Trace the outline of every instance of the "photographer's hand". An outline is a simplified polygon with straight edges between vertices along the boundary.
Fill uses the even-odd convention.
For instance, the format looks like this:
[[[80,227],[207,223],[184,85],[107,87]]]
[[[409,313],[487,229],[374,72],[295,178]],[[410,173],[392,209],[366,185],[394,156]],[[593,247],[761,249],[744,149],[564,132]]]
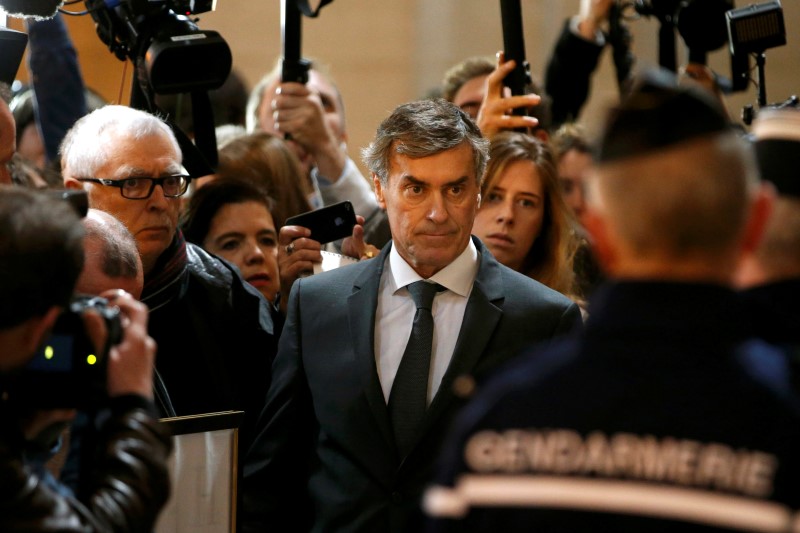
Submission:
[[[601,28],[602,25],[608,18],[610,10],[615,0],[582,0],[579,16],[578,30],[581,36],[589,41],[595,41],[597,38],[597,33]]]
[[[511,115],[513,109],[530,107],[540,104],[541,98],[537,95],[533,94],[514,96],[505,96],[503,80],[515,68],[515,62],[511,60],[505,61],[503,52],[499,52],[497,66],[493,72],[487,77],[486,82],[484,98],[480,108],[476,122],[484,136],[488,138],[503,130],[511,130],[525,128],[535,128],[538,124],[538,120],[533,117],[522,115]]]
[[[313,158],[319,172],[328,179],[335,182],[343,172],[346,162],[346,156],[341,147],[341,142],[338,137],[342,133],[334,130],[326,120],[326,104],[322,99],[320,94],[309,89],[306,85],[290,82],[281,84],[272,103],[274,124],[278,130],[291,136],[291,141],[300,144]]]
[[[111,290],[100,295],[119,308],[122,328],[122,341],[117,345],[111,347],[108,357],[108,381],[107,385],[109,397],[114,397],[134,394],[149,399],[153,399],[153,390],[152,379],[156,348],[156,342],[147,334],[148,308],[123,290]],[[86,313],[87,330],[97,346],[104,346],[106,335],[105,328],[100,317],[92,313]]]

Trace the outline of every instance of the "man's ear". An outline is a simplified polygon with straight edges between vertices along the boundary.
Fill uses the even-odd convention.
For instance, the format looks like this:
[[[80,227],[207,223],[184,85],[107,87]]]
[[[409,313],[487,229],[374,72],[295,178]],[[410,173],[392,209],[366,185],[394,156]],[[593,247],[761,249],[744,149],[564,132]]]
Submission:
[[[381,180],[376,173],[372,173],[372,177],[376,198],[380,207],[383,209],[386,209],[386,204],[384,198],[384,192],[382,188]]]
[[[587,206],[587,208],[581,216],[581,222],[590,237],[590,242],[591,248],[595,256],[603,271],[607,273],[613,272],[614,265],[616,261],[616,251],[613,239],[609,233],[608,221],[597,211]]]
[[[84,188],[83,183],[71,177],[64,177],[63,182],[64,180],[64,185],[66,189],[73,189],[80,190]]]
[[[769,219],[771,215],[776,196],[776,191],[773,184],[769,182],[763,182],[760,186],[751,204],[748,218],[746,222],[742,239],[742,247],[741,249],[743,253],[753,253],[758,248],[767,226]]]

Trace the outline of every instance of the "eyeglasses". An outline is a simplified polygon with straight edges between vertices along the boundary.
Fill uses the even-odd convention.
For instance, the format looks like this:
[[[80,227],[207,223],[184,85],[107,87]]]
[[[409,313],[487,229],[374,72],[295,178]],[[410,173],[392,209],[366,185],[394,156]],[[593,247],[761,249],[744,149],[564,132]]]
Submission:
[[[174,175],[157,178],[145,177],[132,177],[115,180],[96,178],[77,178],[77,181],[98,183],[105,186],[115,187],[119,188],[122,196],[127,199],[148,199],[152,194],[157,184],[161,186],[165,197],[170,198],[176,198],[181,196],[186,193],[191,177],[187,175]]]

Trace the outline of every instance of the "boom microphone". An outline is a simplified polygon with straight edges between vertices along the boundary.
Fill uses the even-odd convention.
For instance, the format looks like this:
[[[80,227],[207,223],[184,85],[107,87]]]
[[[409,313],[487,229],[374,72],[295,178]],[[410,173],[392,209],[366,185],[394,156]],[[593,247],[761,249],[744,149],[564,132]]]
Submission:
[[[54,17],[59,7],[63,4],[63,0],[0,0],[0,8],[6,12],[9,16],[19,18],[32,18],[37,19],[50,18]]]

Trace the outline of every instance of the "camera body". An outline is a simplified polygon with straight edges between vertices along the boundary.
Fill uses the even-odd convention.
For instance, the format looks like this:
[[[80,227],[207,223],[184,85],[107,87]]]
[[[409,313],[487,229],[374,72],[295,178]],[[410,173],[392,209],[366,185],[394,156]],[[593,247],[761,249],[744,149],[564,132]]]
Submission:
[[[72,300],[68,307],[58,318],[49,337],[23,369],[10,380],[7,389],[9,403],[23,409],[38,408],[50,409],[59,408],[83,408],[100,406],[107,400],[107,370],[109,349],[121,341],[122,331],[119,309],[108,305],[108,301],[100,297],[80,296]],[[104,320],[108,340],[99,352],[87,334],[83,316],[89,312],[94,312]]]
[[[232,66],[232,54],[227,43],[217,32],[199,29],[190,16],[215,9],[215,0],[85,0],[85,5],[95,22],[98,36],[120,60],[132,60],[153,90],[159,94],[167,94],[215,89],[220,87],[228,77]]]

